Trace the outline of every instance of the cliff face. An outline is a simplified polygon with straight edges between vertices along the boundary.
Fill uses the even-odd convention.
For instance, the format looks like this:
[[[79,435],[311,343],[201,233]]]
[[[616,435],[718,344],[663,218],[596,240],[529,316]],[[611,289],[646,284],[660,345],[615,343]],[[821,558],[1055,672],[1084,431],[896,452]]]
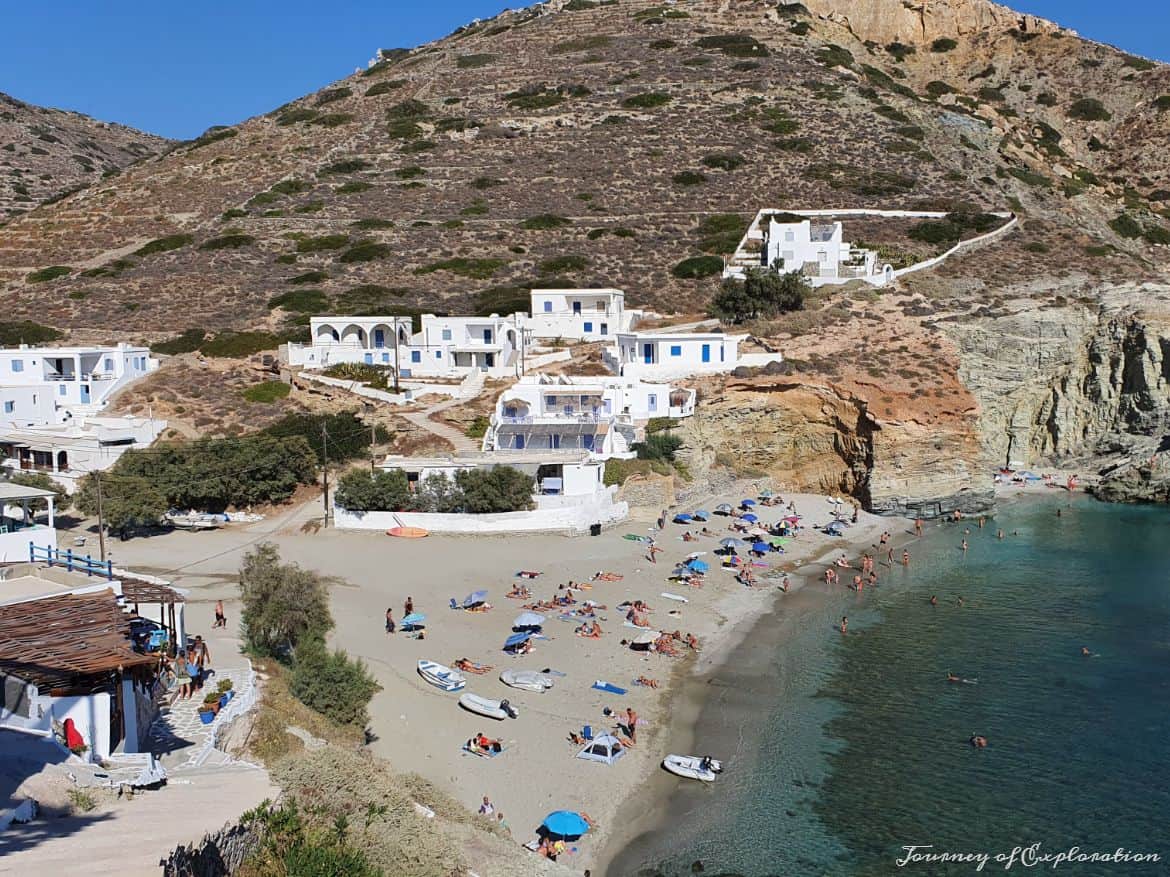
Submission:
[[[971,35],[993,35],[1014,29],[1024,33],[1051,33],[1064,30],[1050,21],[981,0],[936,0],[893,4],[876,0],[804,0],[804,5],[813,13],[845,24],[859,39],[881,42],[929,42],[936,38],[953,38]]]

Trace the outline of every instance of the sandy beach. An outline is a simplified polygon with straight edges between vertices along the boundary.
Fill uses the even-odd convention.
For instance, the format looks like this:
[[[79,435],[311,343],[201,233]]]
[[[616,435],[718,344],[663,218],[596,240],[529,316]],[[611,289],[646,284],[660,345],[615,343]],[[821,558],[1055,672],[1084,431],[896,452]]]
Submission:
[[[631,520],[596,537],[429,538],[403,541],[379,535],[328,530],[306,535],[299,525],[320,511],[314,504],[246,527],[201,534],[177,533],[115,545],[117,563],[171,576],[177,585],[191,590],[188,627],[196,632],[210,625],[212,600],[228,599],[229,624],[236,624],[235,574],[245,550],[260,541],[275,541],[283,558],[339,578],[332,594],[333,644],[368,663],[383,688],[370,705],[373,752],[401,771],[415,771],[440,784],[474,810],[486,794],[505,817],[517,842],[527,841],[551,809],[585,810],[599,826],[577,844],[578,853],[564,862],[575,869],[597,866],[609,842],[623,835],[613,825],[621,805],[660,766],[668,730],[697,707],[671,704],[680,680],[712,669],[778,600],[794,599],[805,578],[793,573],[789,595],[780,595],[781,574],[843,550],[854,560],[885,531],[905,531],[906,521],[860,513],[858,522],[835,539],[813,529],[832,520],[835,507],[825,496],[783,494],[785,505],[755,508],[763,524],[778,522],[792,501],[804,527],[782,553],[770,553],[757,570],[756,588],[744,587],[712,554],[734,519],[715,515],[706,525],[713,535],[682,542],[685,529],[697,533],[703,525],[670,525],[658,534],[654,520]],[[552,612],[532,655],[511,658],[501,648],[525,602],[503,596],[517,582],[528,585],[535,600],[553,598],[559,584],[588,582],[599,570],[618,574],[621,581],[593,581],[591,589],[576,591],[577,601],[595,600],[603,637],[589,640],[573,634],[578,622],[562,621]],[[464,711],[456,698],[426,683],[415,670],[421,658],[448,664],[462,657],[493,667],[489,674],[469,676],[466,690],[492,699],[506,698],[519,709],[519,719],[497,722]],[[618,726],[602,712],[607,707],[619,714],[631,706],[639,715],[636,746],[613,767],[574,758],[580,748],[567,738],[587,724],[602,734]],[[634,651],[620,643],[637,635],[616,605],[639,598],[653,607],[647,617],[654,630],[692,632],[701,643],[698,653],[679,645],[680,659]],[[560,671],[555,687],[542,694],[508,688],[497,677],[507,668]],[[400,621],[407,596],[427,618],[425,641],[383,631],[387,606]],[[666,580],[677,563],[698,550],[712,566],[701,589]],[[492,760],[461,752],[465,740],[479,732],[505,740],[507,751]],[[450,609],[449,601],[485,588],[492,610],[478,613]],[[749,492],[698,499],[672,513],[738,502],[754,493]],[[648,561],[646,544],[625,539],[626,534],[657,537],[657,563]],[[626,695],[609,694],[590,687],[601,678],[628,690]],[[659,681],[657,689],[632,684],[639,675]],[[516,579],[519,570],[540,571],[535,579]],[[686,604],[661,597],[664,590],[687,598]],[[824,566],[813,566],[803,572],[819,577]]]

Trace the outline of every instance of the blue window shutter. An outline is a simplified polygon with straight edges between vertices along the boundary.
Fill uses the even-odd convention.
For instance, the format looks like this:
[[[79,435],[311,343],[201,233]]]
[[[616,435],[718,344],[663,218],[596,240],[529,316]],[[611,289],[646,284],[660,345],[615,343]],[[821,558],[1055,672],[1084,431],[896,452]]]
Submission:
[[[589,333],[593,331],[593,322],[584,322],[584,332]]]
[[[551,313],[553,309],[553,303],[550,301],[544,301],[543,305],[543,309],[545,313]]]
[[[411,351],[411,359],[412,363],[421,363],[421,351]]]
[[[671,356],[674,357],[681,356],[681,345],[672,345],[670,349]]]

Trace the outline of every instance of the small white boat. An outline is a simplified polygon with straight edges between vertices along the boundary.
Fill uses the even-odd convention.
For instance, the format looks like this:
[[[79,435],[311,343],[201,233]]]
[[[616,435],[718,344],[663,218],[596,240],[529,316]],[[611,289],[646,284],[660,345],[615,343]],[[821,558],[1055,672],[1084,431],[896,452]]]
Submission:
[[[553,678],[546,674],[529,670],[517,670],[509,669],[502,672],[499,678],[504,684],[517,689],[542,693],[553,686],[554,682]]]
[[[722,770],[722,763],[717,760],[694,756],[672,755],[667,756],[662,763],[663,767],[668,771],[681,777],[707,782],[713,782]]]
[[[420,676],[429,683],[445,691],[452,692],[463,689],[466,683],[466,679],[461,673],[446,666],[432,661],[424,660],[418,660],[417,669]]]
[[[506,700],[491,700],[465,691],[459,700],[459,705],[470,711],[486,717],[498,720],[502,720],[508,717],[514,718],[518,717],[518,711]]]

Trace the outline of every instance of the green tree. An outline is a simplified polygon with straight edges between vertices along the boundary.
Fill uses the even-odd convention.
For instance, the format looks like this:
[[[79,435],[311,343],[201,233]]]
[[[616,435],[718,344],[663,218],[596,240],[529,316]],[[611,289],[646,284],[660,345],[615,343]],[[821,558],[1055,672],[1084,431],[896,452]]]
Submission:
[[[334,626],[329,607],[328,590],[331,580],[294,563],[282,563],[275,545],[266,542],[258,545],[246,554],[240,569],[239,584],[243,606],[241,617],[244,638],[249,649],[261,655],[281,656],[295,650],[306,637],[321,636]]]
[[[337,650],[330,652],[321,637],[315,634],[303,640],[297,651],[293,672],[290,681],[290,692],[312,709],[341,724],[364,727],[369,718],[367,708],[369,700],[382,688],[361,660],[351,660],[344,651]]]
[[[53,479],[46,473],[17,471],[8,473],[8,480],[18,485],[53,491],[55,495],[54,502],[54,512],[59,514],[68,510],[72,503],[72,498],[64,487]],[[30,510],[39,512],[47,509],[47,502],[43,500],[34,500],[29,503]]]
[[[710,308],[711,315],[732,323],[738,323],[748,319],[773,317],[779,314],[802,309],[805,297],[810,289],[809,280],[799,271],[781,273],[776,265],[772,270],[757,268],[748,269],[742,281],[732,278],[726,279]]]
[[[436,513],[454,513],[463,510],[465,503],[464,493],[457,483],[443,473],[437,473],[429,476],[424,480],[418,493],[414,499],[414,506],[418,511]]]
[[[285,796],[279,805],[273,805],[267,800],[241,816],[241,825],[255,825],[260,840],[259,847],[245,859],[242,871],[252,877],[380,877],[382,871],[370,863],[365,854],[350,844],[346,837],[344,817],[339,816],[330,830],[312,824],[302,816],[295,797]]]
[[[648,460],[659,460],[667,462],[673,462],[677,451],[683,446],[683,440],[669,432],[659,432],[645,436],[646,440],[633,446],[639,459]]]
[[[150,478],[117,472],[116,465],[109,472],[101,474],[102,504],[102,514],[107,531],[118,532],[125,536],[128,530],[136,526],[148,526],[157,524],[168,508],[167,497]],[[95,517],[98,513],[97,482],[98,474],[90,473],[82,479],[74,498],[76,506],[84,514]]]
[[[406,475],[400,471],[383,471],[371,472],[365,469],[354,469],[341,477],[335,496],[335,502],[343,508],[352,511],[397,511],[406,509],[411,501]]]
[[[508,466],[497,466],[490,469],[474,469],[457,472],[455,478],[456,483],[463,494],[463,510],[470,513],[487,513],[529,510],[535,507],[533,496],[535,481],[533,477]]]

